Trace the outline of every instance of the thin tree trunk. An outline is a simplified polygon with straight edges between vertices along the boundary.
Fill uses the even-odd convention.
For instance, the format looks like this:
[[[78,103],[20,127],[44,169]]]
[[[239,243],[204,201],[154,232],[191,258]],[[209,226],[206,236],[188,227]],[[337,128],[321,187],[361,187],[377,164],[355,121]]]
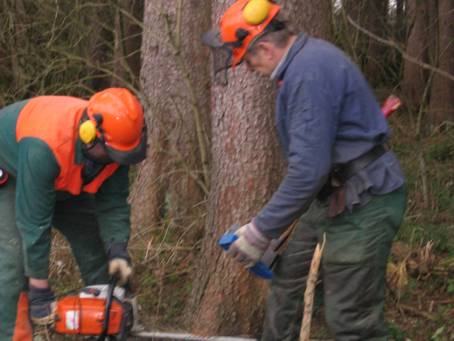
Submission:
[[[364,68],[364,73],[372,86],[377,86],[382,81],[384,72],[384,65],[386,68],[387,53],[386,55],[387,50],[384,46],[372,38],[368,37],[368,42],[366,58]],[[388,1],[380,0],[369,0],[367,16],[366,28],[378,36],[385,37],[389,31],[387,26],[388,20]]]
[[[412,24],[410,34],[408,38],[406,50],[408,54],[423,62],[429,63],[429,54],[428,17],[429,13],[426,1],[412,0],[408,0],[407,3],[409,7],[408,9]],[[409,61],[405,61],[403,78],[402,83],[402,91],[404,95],[404,101],[411,111],[417,111],[423,102],[423,97],[428,79],[428,73],[418,65]]]
[[[142,22],[143,12],[143,1],[137,0],[118,0],[115,13],[114,50],[114,73],[119,77],[113,79],[112,86],[125,85],[119,79],[123,79],[138,87],[139,85],[140,61],[141,56],[140,52],[142,37],[142,28],[138,23]]]
[[[438,43],[438,67],[443,70],[448,72],[454,75],[454,0],[438,0]],[[445,121],[449,120],[454,121],[454,83],[453,81],[439,75],[435,75],[433,81],[429,110],[430,120],[434,127]]]

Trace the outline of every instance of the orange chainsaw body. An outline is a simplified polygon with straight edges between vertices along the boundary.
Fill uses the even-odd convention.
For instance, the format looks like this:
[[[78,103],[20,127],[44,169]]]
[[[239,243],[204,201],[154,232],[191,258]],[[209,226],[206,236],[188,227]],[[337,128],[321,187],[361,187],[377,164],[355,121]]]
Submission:
[[[100,335],[103,331],[103,325],[105,318],[106,300],[102,298],[82,298],[78,296],[67,296],[57,302],[56,313],[57,316],[55,326],[55,332],[62,334],[93,335]],[[124,311],[122,305],[117,301],[113,299],[110,311],[109,325],[107,331],[107,335],[117,335],[121,330],[122,319]]]

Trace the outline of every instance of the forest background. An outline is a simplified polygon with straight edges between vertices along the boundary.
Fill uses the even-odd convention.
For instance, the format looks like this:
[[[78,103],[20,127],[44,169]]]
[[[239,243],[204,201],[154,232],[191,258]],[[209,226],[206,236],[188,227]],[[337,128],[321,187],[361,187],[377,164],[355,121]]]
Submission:
[[[0,12],[0,107],[36,95],[69,95],[87,97],[104,87],[119,86],[131,88],[144,103],[149,129],[150,142],[147,160],[131,171],[131,194],[133,233],[130,248],[135,266],[135,279],[143,324],[152,329],[185,330],[206,334],[255,335],[261,328],[267,284],[246,274],[240,267],[222,255],[215,242],[231,223],[246,223],[263,205],[280,182],[285,166],[273,127],[273,95],[276,89],[268,80],[245,72],[244,65],[229,74],[228,87],[213,83],[210,51],[201,44],[199,36],[212,25],[233,0],[91,0],[1,0]],[[281,0],[284,15],[296,29],[330,41],[340,47],[360,66],[381,102],[392,92],[400,97],[405,105],[389,119],[393,134],[390,145],[400,158],[408,180],[409,198],[405,221],[399,232],[389,263],[387,281],[387,315],[394,340],[454,340],[454,115],[454,0]],[[61,236],[55,235],[52,254],[52,282],[60,294],[83,286],[67,245]],[[314,337],[329,338],[320,310],[315,316]]]

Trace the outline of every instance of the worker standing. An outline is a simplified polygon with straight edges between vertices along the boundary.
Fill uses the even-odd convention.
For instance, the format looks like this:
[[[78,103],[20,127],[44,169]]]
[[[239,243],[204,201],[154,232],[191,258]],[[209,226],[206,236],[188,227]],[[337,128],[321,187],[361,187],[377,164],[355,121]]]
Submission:
[[[80,270],[82,278],[87,285],[107,283],[109,275],[117,274],[122,285],[127,282],[132,272],[127,246],[130,233],[130,208],[127,202],[129,190],[128,166],[139,162],[145,158],[146,152],[147,135],[143,112],[140,102],[129,90],[121,88],[110,88],[95,94],[88,100],[65,96],[41,96],[15,103],[0,110],[0,166],[2,175],[0,182],[0,284],[2,288],[0,292],[0,341],[32,341],[32,331],[28,316],[34,324],[47,324],[53,322],[55,297],[48,281],[49,254],[51,245],[51,226],[57,228],[68,240]]]
[[[271,78],[278,85],[276,105],[276,126],[281,144],[288,160],[287,172],[279,187],[267,204],[251,221],[236,232],[238,238],[230,247],[229,254],[248,268],[260,259],[272,239],[282,234],[292,221],[302,216],[285,252],[274,268],[262,337],[264,341],[298,340],[306,280],[316,244],[326,234],[326,243],[322,261],[322,274],[326,321],[331,332],[337,341],[366,340],[387,340],[388,333],[383,314],[386,265],[392,242],[404,215],[406,199],[403,174],[395,155],[384,146],[390,135],[387,123],[369,86],[360,71],[343,52],[328,42],[311,37],[304,33],[294,34],[285,22],[279,18],[280,5],[267,0],[237,0],[223,15],[218,26],[203,36],[204,42],[213,48],[213,56],[218,72],[245,62],[249,70]]]

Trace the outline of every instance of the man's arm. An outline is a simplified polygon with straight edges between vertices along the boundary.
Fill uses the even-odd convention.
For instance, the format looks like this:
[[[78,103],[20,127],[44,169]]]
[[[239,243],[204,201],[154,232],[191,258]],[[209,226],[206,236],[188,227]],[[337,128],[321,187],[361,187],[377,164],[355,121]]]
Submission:
[[[56,195],[54,186],[54,182],[60,171],[56,159],[47,145],[39,139],[31,138],[25,138],[19,142],[17,173],[16,202],[16,222],[22,238],[25,266],[25,274],[32,279],[41,280],[47,282],[49,262],[49,254],[51,242],[51,227]]]
[[[129,179],[128,174],[129,168],[126,166],[120,166],[113,175],[108,178],[103,184],[95,196],[96,213],[100,227],[101,237],[107,250],[113,243],[127,243],[130,236],[130,206],[127,201],[129,193]]]
[[[324,76],[315,69],[306,71],[302,77],[292,79],[282,85],[288,88],[282,90],[288,91],[287,100],[287,129],[289,136],[289,148],[287,173],[279,187],[270,200],[253,220],[258,229],[269,237],[277,237],[299,216],[305,212],[316,195],[327,179],[331,167],[332,149],[335,137],[337,116],[332,102],[334,94],[330,93],[330,87]]]
[[[127,248],[130,235],[130,207],[127,201],[129,193],[129,188],[128,167],[122,165],[110,178],[105,181],[96,195],[95,201],[96,207],[96,212],[100,228],[100,232],[109,261],[108,271],[111,276],[116,275],[119,279],[119,285],[125,285],[132,273],[130,257]]]

